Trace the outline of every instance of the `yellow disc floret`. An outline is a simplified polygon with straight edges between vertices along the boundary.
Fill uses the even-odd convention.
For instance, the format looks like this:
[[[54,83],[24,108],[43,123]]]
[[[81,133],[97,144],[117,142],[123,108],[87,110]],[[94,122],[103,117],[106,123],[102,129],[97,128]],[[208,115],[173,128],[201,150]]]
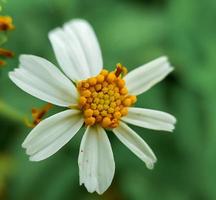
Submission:
[[[109,72],[103,69],[97,77],[92,77],[86,80],[81,81],[77,83],[77,88],[80,95],[79,100],[79,107],[83,112],[85,124],[88,126],[91,126],[96,124],[100,124],[104,128],[115,128],[119,125],[119,121],[121,117],[127,115],[128,111],[128,107],[132,106],[136,101],[136,96],[128,95],[128,91],[125,85],[125,81],[120,77],[125,74],[126,68],[119,64],[117,64],[117,68],[115,71]]]

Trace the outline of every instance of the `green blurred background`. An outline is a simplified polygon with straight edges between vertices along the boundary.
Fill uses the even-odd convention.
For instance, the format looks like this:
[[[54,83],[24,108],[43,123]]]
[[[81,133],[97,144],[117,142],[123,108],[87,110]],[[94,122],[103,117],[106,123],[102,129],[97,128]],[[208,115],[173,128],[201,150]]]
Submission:
[[[16,30],[10,33],[6,47],[14,51],[16,55],[14,59],[8,61],[8,66],[0,70],[0,200],[55,200],[78,199],[91,200],[95,199],[132,200],[156,200],[160,199],[169,200],[216,200],[216,108],[215,104],[216,92],[216,0],[181,0],[91,0],[9,0],[4,6],[2,14],[10,15],[13,17]],[[23,124],[23,118],[30,115],[31,108],[44,105],[41,101],[23,92],[10,81],[7,73],[18,65],[18,56],[23,53],[32,54],[44,57],[56,63],[54,55],[47,37],[48,31],[73,18],[85,18],[93,25],[101,45],[106,68],[113,69],[116,63],[120,62],[132,69],[161,55],[168,55],[175,70],[169,77],[149,91],[139,97],[138,106],[166,111],[175,115],[179,121],[173,134],[159,132],[133,127],[146,141],[152,148],[159,159],[153,171],[149,169],[110,133],[109,137],[112,144],[116,165],[116,172],[112,185],[102,196],[88,193],[84,187],[79,186],[78,168],[77,161],[80,141],[83,131],[76,135],[74,139],[55,155],[44,161],[37,163],[29,162],[21,145],[24,138],[30,130]],[[59,108],[55,108],[50,114],[57,112]]]

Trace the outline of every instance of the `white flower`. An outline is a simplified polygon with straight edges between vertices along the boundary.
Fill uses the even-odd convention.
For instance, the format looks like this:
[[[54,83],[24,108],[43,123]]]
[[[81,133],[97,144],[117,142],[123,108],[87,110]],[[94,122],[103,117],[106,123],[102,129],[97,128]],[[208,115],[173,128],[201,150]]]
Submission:
[[[109,73],[103,69],[103,62],[100,48],[95,34],[91,26],[84,20],[77,19],[64,24],[63,28],[57,28],[48,34],[58,62],[65,75],[55,66],[51,63],[43,58],[31,55],[20,55],[20,67],[9,73],[10,79],[19,87],[26,92],[40,99],[55,105],[68,108],[68,109],[43,120],[33,129],[22,144],[30,158],[31,161],[39,161],[47,158],[55,153],[68,142],[69,142],[82,126],[85,124],[87,128],[83,136],[80,147],[80,151],[78,160],[80,177],[80,184],[84,184],[89,192],[95,192],[102,194],[110,185],[114,176],[115,166],[112,149],[108,138],[105,129],[109,128],[119,140],[144,162],[149,169],[153,168],[156,158],[153,152],[143,139],[134,132],[126,123],[150,129],[168,131],[173,131],[176,120],[172,115],[159,111],[147,109],[130,107],[136,100],[136,96],[146,91],[163,79],[173,70],[168,61],[167,57],[160,57],[147,64],[140,66],[123,77],[125,69],[122,65],[118,64],[117,70]]]

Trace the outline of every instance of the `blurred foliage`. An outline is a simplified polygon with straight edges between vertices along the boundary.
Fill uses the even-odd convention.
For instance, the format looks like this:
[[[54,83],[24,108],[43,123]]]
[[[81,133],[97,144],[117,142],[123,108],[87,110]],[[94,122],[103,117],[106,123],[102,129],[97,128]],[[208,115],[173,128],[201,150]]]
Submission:
[[[201,1],[197,0],[113,0],[106,1],[94,0],[45,0],[18,0],[9,0],[4,8],[4,13],[13,17],[16,28],[6,47],[14,50],[17,55],[25,53],[38,55],[46,58],[56,63],[47,35],[48,31],[73,18],[85,18],[92,24],[97,33],[103,52],[105,67],[113,69],[116,63],[120,62],[132,69],[152,59],[164,54],[169,56],[175,70],[168,78],[148,92],[140,96],[137,105],[148,108],[163,110],[174,114],[178,120],[176,130],[172,135],[133,127],[147,142],[155,152],[158,158],[158,162],[152,171],[147,170],[144,164],[122,145],[113,135],[109,133],[116,162],[116,174],[112,185],[104,195],[89,194],[84,187],[79,187],[78,169],[77,162],[79,145],[83,130],[78,133],[73,140],[54,156],[42,162],[36,163],[29,162],[21,145],[24,138],[30,130],[22,122],[23,116],[30,116],[30,111],[32,107],[44,105],[44,103],[21,91],[8,78],[8,72],[18,65],[18,57],[8,62],[9,67],[0,70],[0,196],[1,200],[29,200],[89,199],[140,200],[146,199],[153,200],[163,199],[168,200],[216,200],[216,174],[215,170],[216,164],[215,154],[216,150],[216,108],[215,104],[216,92],[216,82],[215,78],[216,70],[216,28],[215,24],[216,14],[216,0]]]

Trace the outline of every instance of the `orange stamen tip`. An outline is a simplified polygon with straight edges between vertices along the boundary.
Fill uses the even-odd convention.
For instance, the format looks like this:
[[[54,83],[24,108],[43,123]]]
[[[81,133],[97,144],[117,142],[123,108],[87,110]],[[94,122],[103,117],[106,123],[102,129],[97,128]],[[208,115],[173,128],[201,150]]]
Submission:
[[[104,81],[105,77],[105,76],[101,74],[102,75],[98,75],[97,78],[98,83],[102,83]]]
[[[135,96],[130,96],[130,97],[132,104],[136,103],[137,99],[137,97]]]
[[[125,87],[121,89],[120,92],[123,96],[124,95],[128,93],[128,91],[126,87]]]
[[[119,88],[123,88],[125,85],[125,81],[122,79],[118,78],[117,83],[117,84]]]
[[[90,78],[89,77],[89,81],[88,79],[90,86],[91,84],[91,86],[96,84],[97,83],[97,79],[94,77]]]
[[[25,123],[28,127],[32,128],[34,127],[42,121],[42,119],[47,112],[51,109],[53,105],[49,103],[46,104],[46,105],[41,108],[32,108],[31,113],[32,111],[32,114],[33,122],[29,122],[29,120],[27,119],[25,119]]]
[[[109,125],[111,124],[111,121],[109,117],[104,117],[102,121],[102,127],[106,128],[110,126]]]
[[[87,117],[91,117],[93,114],[93,110],[92,109],[88,109],[84,111],[84,116]]]
[[[123,102],[124,105],[128,107],[131,106],[132,102],[130,98],[126,98]]]
[[[1,60],[0,61],[0,67],[2,67],[7,63],[5,61]]]
[[[117,63],[116,66],[116,72],[115,73],[118,78],[122,73],[123,78],[127,73],[127,68],[120,63]]]
[[[91,95],[91,94],[90,90],[85,90],[82,92],[82,96],[86,97],[90,97]]]
[[[89,118],[85,118],[85,124],[90,126],[94,124],[96,120],[94,117],[87,117]]]
[[[128,109],[125,107],[120,110],[122,111],[120,111],[122,116],[124,116],[128,114]]]
[[[121,113],[118,111],[117,110],[114,114],[114,116],[116,119],[120,119],[121,117]]]
[[[0,48],[0,56],[9,57],[10,58],[14,56],[14,53],[12,51],[2,48]]]
[[[108,82],[109,83],[113,82],[116,78],[116,77],[115,73],[112,72],[107,75],[107,79],[106,79]]]
[[[0,16],[0,31],[2,31],[13,30],[15,27],[12,22],[12,18],[9,16]]]

